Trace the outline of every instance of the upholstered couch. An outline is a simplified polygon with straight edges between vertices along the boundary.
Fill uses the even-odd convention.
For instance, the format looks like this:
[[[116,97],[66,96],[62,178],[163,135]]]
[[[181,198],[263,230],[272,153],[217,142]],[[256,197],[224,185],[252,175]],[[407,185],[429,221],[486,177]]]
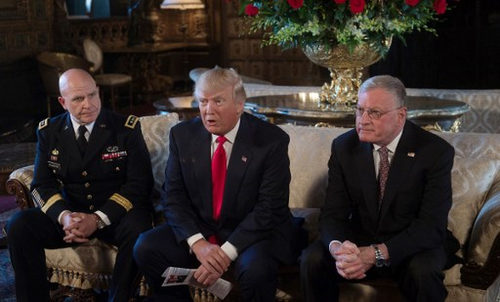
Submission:
[[[457,254],[464,259],[464,263],[455,265],[446,272],[445,283],[449,292],[448,301],[482,301],[487,288],[491,285],[499,273],[500,267],[500,134],[456,133],[438,133],[455,147],[456,153],[452,175],[453,187],[453,205],[449,215],[449,228],[459,241],[461,246]],[[294,215],[305,218],[304,228],[309,232],[309,240],[314,240],[318,233],[317,222],[319,211],[324,199],[327,182],[327,162],[330,155],[330,146],[332,139],[348,130],[340,128],[319,128],[289,125],[280,125],[290,136],[289,154],[292,178],[290,188],[290,207]],[[116,251],[108,246],[99,245],[99,248],[87,244],[80,247],[54,250],[47,250],[47,261],[51,281],[65,285],[87,288],[106,288],[107,286]],[[168,133],[170,128],[178,122],[177,114],[140,117],[143,132],[151,157],[155,182],[155,189],[159,190],[164,178],[164,171],[168,154]],[[341,301],[388,301],[398,296],[397,288],[390,282],[345,284]],[[16,194],[19,205],[24,208],[34,206],[28,193],[29,184],[33,174],[33,166],[15,170],[6,184],[11,194]],[[298,269],[286,268],[282,272],[279,295],[281,301],[300,300],[300,293],[298,289]],[[202,293],[196,290],[196,299],[201,300]],[[162,205],[157,203],[156,208],[158,212],[162,212]],[[96,263],[96,257],[102,259]]]

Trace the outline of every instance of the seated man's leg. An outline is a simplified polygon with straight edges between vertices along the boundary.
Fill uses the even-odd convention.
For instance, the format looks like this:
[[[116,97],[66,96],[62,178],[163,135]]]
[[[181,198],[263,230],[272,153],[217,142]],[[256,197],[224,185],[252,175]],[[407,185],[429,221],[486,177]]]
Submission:
[[[147,282],[151,287],[153,291],[153,299],[156,301],[191,301],[188,286],[179,286],[163,287],[161,286],[165,278],[161,276],[167,267],[197,268],[199,264],[194,255],[190,254],[188,245],[184,242],[178,244],[174,234],[169,225],[164,224],[155,228],[140,235],[134,247],[134,256],[140,271],[144,273]]]
[[[446,261],[446,256],[444,248],[439,248],[422,252],[415,255],[405,263],[401,265],[398,269],[400,271],[398,280],[401,291],[404,297],[409,301],[424,301],[435,302],[444,301],[447,295],[446,289],[443,283],[444,277],[443,271]]]
[[[133,208],[123,217],[117,225],[112,225],[96,232],[97,237],[118,247],[118,251],[114,268],[111,285],[109,293],[109,301],[128,301],[133,295],[135,290],[134,283],[138,277],[138,269],[133,257],[133,248],[136,241],[141,233],[152,228],[152,215],[150,210],[138,208]]]
[[[235,275],[240,289],[242,301],[274,301],[277,285],[277,277],[279,261],[277,255],[272,254],[278,252],[271,240],[265,240],[252,245],[241,253],[236,260],[234,266]]]
[[[339,290],[337,282],[341,278],[336,271],[335,266],[335,262],[326,248],[321,241],[316,241],[305,250],[304,250],[300,259],[301,288],[305,301],[338,301]]]
[[[11,261],[15,274],[16,293],[17,301],[49,301],[49,283],[47,277],[47,273],[44,248],[56,248],[69,245],[62,240],[64,233],[61,226],[56,224],[46,215],[37,208],[20,211],[9,220],[7,227],[7,238]]]

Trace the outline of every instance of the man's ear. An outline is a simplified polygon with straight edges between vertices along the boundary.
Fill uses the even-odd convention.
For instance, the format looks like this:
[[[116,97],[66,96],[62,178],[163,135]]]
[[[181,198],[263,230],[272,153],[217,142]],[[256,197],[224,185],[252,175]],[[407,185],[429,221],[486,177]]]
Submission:
[[[65,103],[65,99],[64,98],[60,96],[59,98],[58,96],[58,101],[62,107],[66,110],[67,110]]]

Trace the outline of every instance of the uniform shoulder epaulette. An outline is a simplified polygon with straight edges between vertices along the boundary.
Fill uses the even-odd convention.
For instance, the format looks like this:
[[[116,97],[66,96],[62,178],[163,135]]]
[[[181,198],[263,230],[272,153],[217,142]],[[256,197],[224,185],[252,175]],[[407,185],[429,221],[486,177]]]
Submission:
[[[138,121],[139,121],[137,116],[133,115],[129,115],[126,121],[124,126],[129,128],[134,129]]]
[[[49,118],[47,118],[39,122],[38,129],[39,130],[43,129],[48,126],[49,122]]]

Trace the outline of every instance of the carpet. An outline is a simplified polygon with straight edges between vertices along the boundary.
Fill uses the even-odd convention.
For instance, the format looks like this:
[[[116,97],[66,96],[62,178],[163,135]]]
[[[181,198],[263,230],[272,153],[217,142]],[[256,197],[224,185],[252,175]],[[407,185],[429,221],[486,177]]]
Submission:
[[[0,251],[0,301],[5,302],[15,302],[16,300],[15,294],[14,275],[13,269],[11,265],[9,254],[7,248],[2,248]],[[20,210],[17,208],[12,208],[8,210],[0,213],[0,226],[2,230],[8,220],[12,215]],[[3,230],[1,234],[2,239],[4,237]]]

